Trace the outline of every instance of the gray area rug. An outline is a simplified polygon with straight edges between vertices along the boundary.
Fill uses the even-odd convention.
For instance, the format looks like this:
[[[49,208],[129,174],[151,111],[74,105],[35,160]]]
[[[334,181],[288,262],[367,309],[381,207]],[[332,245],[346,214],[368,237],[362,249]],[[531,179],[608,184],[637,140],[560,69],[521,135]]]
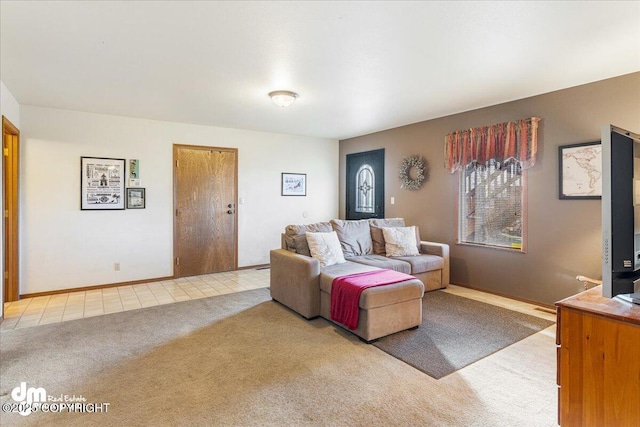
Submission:
[[[423,299],[423,324],[417,329],[400,332],[383,338],[373,344],[382,350],[434,378],[439,379],[554,324],[554,322],[451,294],[443,291],[427,292]]]

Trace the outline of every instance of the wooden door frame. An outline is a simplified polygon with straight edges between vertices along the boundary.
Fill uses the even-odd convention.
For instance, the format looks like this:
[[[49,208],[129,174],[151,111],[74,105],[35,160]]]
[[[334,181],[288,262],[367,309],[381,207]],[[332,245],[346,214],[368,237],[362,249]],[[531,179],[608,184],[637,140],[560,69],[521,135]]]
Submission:
[[[173,176],[173,267],[173,277],[177,279],[179,270],[179,265],[177,265],[178,253],[178,231],[179,233],[178,221],[177,176],[178,162],[177,154],[179,149],[189,149],[207,151],[221,151],[234,153],[235,162],[234,167],[235,171],[234,176],[234,203],[236,207],[234,214],[234,262],[233,260],[234,270],[238,269],[238,202],[238,148],[189,145],[181,144],[173,144],[173,158],[172,162]]]
[[[19,301],[19,142],[20,130],[2,115],[3,143],[3,170],[2,174],[3,184],[3,210],[4,214],[3,237],[3,253],[4,261],[3,284],[3,302]]]

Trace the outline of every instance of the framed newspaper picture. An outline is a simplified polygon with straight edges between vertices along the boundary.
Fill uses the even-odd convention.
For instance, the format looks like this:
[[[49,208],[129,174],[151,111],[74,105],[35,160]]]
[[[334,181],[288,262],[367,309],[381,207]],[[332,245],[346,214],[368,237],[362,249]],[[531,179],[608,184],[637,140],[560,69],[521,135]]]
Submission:
[[[81,157],[81,210],[120,210],[125,209],[124,185],[125,177],[125,159],[104,158],[90,157]]]

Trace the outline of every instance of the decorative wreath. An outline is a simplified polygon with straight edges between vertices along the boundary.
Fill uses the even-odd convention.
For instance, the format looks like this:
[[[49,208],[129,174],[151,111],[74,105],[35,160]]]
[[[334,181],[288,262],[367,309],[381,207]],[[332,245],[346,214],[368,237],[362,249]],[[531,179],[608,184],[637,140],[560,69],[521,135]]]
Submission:
[[[424,158],[421,156],[416,155],[405,158],[400,165],[400,173],[399,177],[401,181],[401,187],[412,191],[420,189],[426,177],[427,172]],[[416,177],[411,180],[410,173],[412,168],[416,168]]]

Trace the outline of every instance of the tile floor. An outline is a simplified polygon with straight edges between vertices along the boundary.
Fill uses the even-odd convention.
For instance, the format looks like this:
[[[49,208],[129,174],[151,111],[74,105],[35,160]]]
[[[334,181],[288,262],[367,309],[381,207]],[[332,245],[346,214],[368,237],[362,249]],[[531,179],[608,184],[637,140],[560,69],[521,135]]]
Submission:
[[[15,329],[60,322],[76,319],[131,310],[241,291],[269,287],[269,269],[251,269],[182,278],[172,280],[84,291],[73,292],[30,298],[25,298],[15,302],[4,303],[4,320],[0,325],[1,330]]]
[[[259,269],[243,270],[190,277],[164,281],[86,291],[82,291],[23,299],[15,302],[5,303],[4,310],[5,319],[0,325],[0,330],[7,330],[61,322],[75,319],[125,311],[253,289],[269,287],[270,269]],[[540,307],[535,305],[449,284],[445,291],[454,294],[554,321],[556,316],[551,312],[540,311]]]

